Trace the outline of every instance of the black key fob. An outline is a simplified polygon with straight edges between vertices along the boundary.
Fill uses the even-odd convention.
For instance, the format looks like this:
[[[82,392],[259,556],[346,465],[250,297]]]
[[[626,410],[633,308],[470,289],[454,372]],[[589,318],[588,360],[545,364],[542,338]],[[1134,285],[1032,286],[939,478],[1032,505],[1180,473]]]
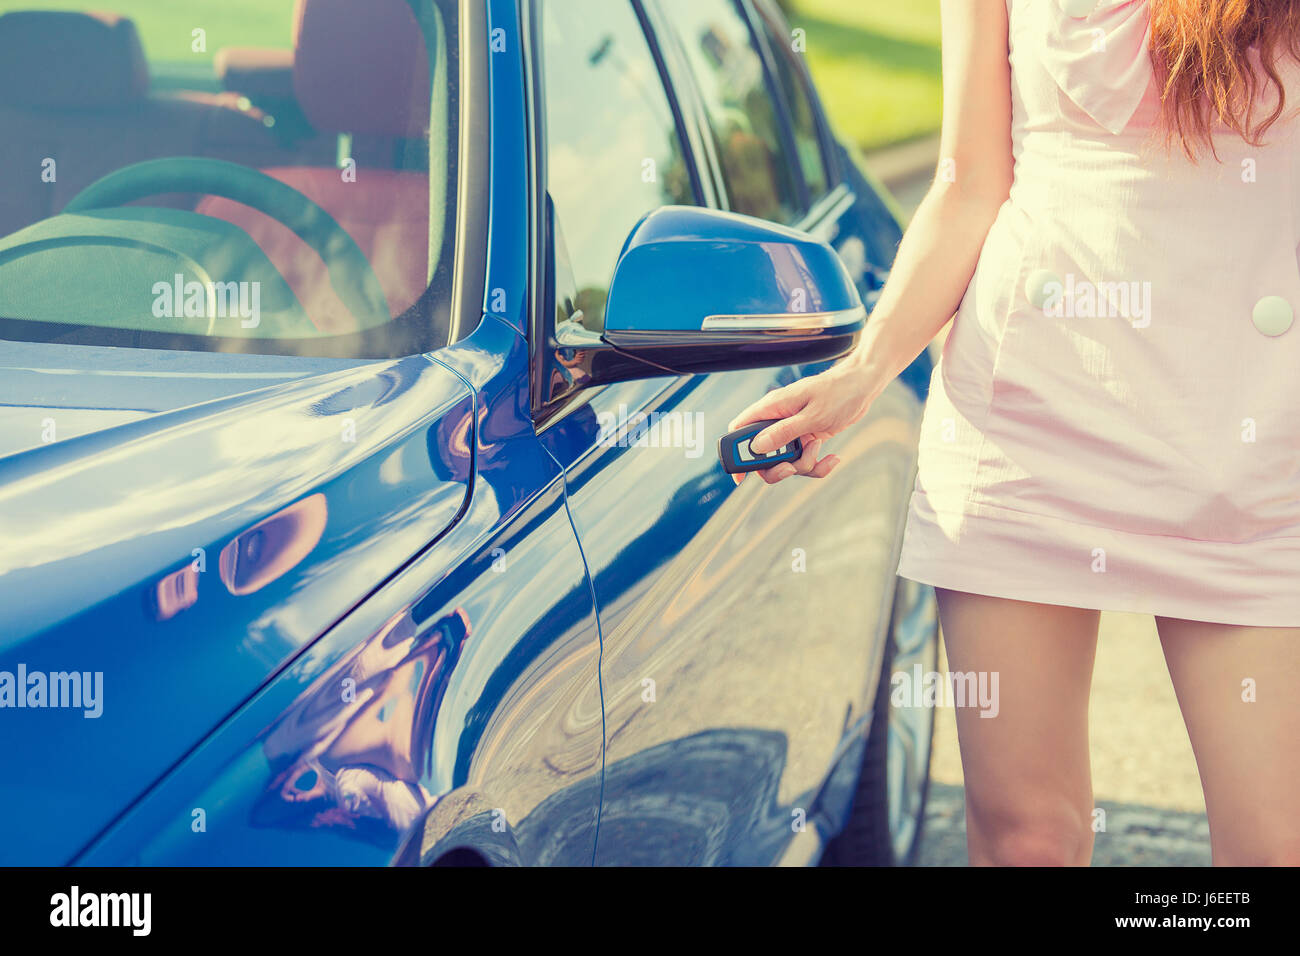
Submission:
[[[766,455],[759,455],[750,450],[750,441],[760,432],[781,419],[754,422],[723,436],[718,440],[718,455],[725,471],[730,474],[745,473],[767,469],[784,462],[795,462],[803,456],[803,446],[801,440],[797,437],[789,444]]]

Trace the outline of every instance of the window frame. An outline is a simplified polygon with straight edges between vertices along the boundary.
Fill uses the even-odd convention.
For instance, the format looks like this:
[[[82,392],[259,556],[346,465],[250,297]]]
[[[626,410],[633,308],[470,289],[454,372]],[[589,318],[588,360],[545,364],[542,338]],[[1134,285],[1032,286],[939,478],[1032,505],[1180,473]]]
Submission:
[[[842,148],[829,123],[828,116],[803,58],[793,58],[813,106],[822,146],[822,156],[828,167],[828,193],[814,202],[801,218],[790,226],[824,241],[833,242],[838,232],[838,221],[858,200],[841,155]],[[702,140],[697,156],[706,164],[717,198],[709,207],[731,212],[718,158],[712,148],[713,141],[705,108],[692,71],[686,62],[676,35],[657,0],[639,0],[644,3],[656,30],[664,35],[663,44],[672,51],[671,81],[679,98],[691,103],[697,141]],[[784,19],[771,0],[743,0],[745,15],[766,16],[774,24],[780,25]],[[784,95],[779,95],[776,102],[783,115],[788,108]],[[802,168],[796,171],[802,177]]]
[[[779,35],[784,16],[768,0],[738,0],[745,11],[760,54],[764,61],[769,84],[775,88],[777,101],[781,110],[794,153],[799,176],[804,183],[806,208],[805,215],[836,190],[842,179],[833,147],[835,140],[828,127],[825,110],[819,98],[805,57],[794,55],[793,51],[773,49],[768,33]],[[782,57],[792,71],[797,84],[810,104],[822,170],[826,185],[824,194],[813,198],[800,161],[794,129],[793,108],[786,100],[784,89],[776,79],[778,75],[777,59]]]
[[[745,25],[751,47],[761,63],[764,85],[776,115],[780,148],[785,154],[783,158],[791,168],[799,207],[791,223],[777,223],[788,226],[798,226],[820,200],[812,201],[800,162],[787,103],[774,74],[770,54],[754,19],[757,14],[747,0],[720,0],[731,5]],[[717,208],[732,212],[731,198],[728,194],[721,161],[713,147],[714,139],[713,129],[697,80],[686,59],[679,33],[658,0],[640,0],[653,9],[657,30],[667,34],[662,43],[673,48],[677,65],[673,81],[678,87],[689,90],[694,105],[693,119],[707,146],[705,150],[718,199]],[[828,179],[828,191],[833,190],[835,183]],[[820,109],[819,101],[812,100],[816,109]],[[819,142],[821,135],[821,124],[819,116]]]
[[[518,10],[523,41],[525,93],[529,171],[529,221],[528,304],[529,404],[535,427],[540,431],[586,404],[602,386],[578,388],[549,401],[542,392],[554,363],[554,357],[547,347],[554,329],[550,272],[553,256],[551,239],[547,234],[548,177],[544,61],[541,24],[541,4],[558,0],[518,0]],[[655,24],[643,0],[608,0],[628,5],[634,13],[655,65],[655,71],[669,105],[688,168],[696,203],[705,208],[717,208],[717,186],[705,176],[707,165],[701,162],[700,130],[679,96],[667,51],[662,44]]]
[[[472,333],[482,320],[487,271],[490,219],[491,172],[475,159],[491,155],[490,122],[491,108],[490,75],[487,51],[489,47],[486,4],[472,0],[462,0],[458,5],[460,13],[460,66],[459,81],[462,85],[459,102],[458,135],[457,217],[453,263],[451,322],[446,347],[457,343]]]

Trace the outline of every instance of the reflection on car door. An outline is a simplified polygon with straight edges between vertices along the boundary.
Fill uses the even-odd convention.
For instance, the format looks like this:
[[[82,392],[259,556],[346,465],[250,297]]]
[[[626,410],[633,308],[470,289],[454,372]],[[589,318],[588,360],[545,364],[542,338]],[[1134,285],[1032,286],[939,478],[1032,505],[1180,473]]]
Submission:
[[[602,679],[606,713],[606,770],[597,863],[764,863],[776,860],[807,815],[852,721],[877,659],[873,640],[892,569],[894,485],[909,478],[873,449],[891,440],[887,429],[841,445],[844,479],[828,484],[794,480],[769,489],[755,477],[737,488],[719,466],[714,447],[732,415],[771,388],[793,380],[797,372],[789,367],[607,385],[542,431],[544,441],[566,470],[569,506],[594,586],[602,632]],[[643,190],[628,172],[649,155],[688,156],[640,25],[629,2],[567,0],[545,4],[543,72],[548,124],[548,185],[581,298],[601,304],[622,241],[644,211],[666,202],[690,201],[661,179],[658,190]],[[742,195],[775,218],[797,215],[805,194],[796,168],[782,150],[770,102],[762,116],[765,74],[749,41],[748,28],[727,2],[695,41],[720,56],[727,75],[758,85],[737,91],[719,80],[720,96],[736,98],[758,118],[729,110],[719,147],[740,149],[733,172],[747,175]],[[655,144],[583,133],[616,117],[636,128],[657,130]],[[581,175],[566,176],[565,156],[583,157]]]

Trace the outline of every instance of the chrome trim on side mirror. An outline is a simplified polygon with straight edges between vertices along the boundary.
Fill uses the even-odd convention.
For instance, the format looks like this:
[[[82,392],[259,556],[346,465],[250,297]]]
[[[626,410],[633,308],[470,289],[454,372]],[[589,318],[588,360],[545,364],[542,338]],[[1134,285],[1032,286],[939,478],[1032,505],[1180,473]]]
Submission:
[[[867,314],[865,306],[859,305],[850,309],[811,313],[795,313],[764,315],[711,315],[704,318],[701,327],[701,331],[726,332],[772,331],[809,332],[843,326],[865,321]]]

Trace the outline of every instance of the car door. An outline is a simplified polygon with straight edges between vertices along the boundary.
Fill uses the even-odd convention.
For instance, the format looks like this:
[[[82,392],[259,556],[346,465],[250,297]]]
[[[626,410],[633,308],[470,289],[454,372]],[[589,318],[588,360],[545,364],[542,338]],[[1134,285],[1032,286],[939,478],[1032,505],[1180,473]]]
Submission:
[[[774,368],[623,383],[577,392],[545,413],[539,433],[565,471],[569,507],[592,580],[602,637],[601,675],[606,717],[606,770],[597,853],[598,863],[765,863],[774,861],[818,812],[817,794],[859,717],[862,696],[874,683],[880,618],[888,606],[898,484],[908,478],[895,456],[872,454],[872,447],[904,439],[884,422],[869,439],[840,444],[849,478],[835,483],[789,482],[769,489],[755,478],[737,488],[716,461],[715,444],[736,411],[808,369]],[[660,204],[702,202],[794,223],[808,213],[808,188],[786,148],[786,133],[743,9],[729,2],[702,4],[709,17],[620,0],[543,0],[531,7],[540,161],[554,222],[544,254],[551,278],[534,339],[544,405],[565,360],[548,354],[545,334],[558,309],[599,330],[606,291],[623,241],[641,215]],[[744,86],[730,90],[682,50],[690,41]],[[665,73],[686,84],[712,82],[716,99],[663,84]],[[718,154],[729,147],[744,181],[719,175]]]

